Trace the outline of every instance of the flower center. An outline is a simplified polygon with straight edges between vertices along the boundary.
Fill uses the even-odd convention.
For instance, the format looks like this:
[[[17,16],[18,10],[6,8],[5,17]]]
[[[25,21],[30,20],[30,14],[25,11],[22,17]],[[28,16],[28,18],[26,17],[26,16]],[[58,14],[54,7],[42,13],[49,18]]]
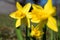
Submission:
[[[24,18],[25,16],[25,14],[21,12],[22,13],[16,13],[16,17],[19,18]]]

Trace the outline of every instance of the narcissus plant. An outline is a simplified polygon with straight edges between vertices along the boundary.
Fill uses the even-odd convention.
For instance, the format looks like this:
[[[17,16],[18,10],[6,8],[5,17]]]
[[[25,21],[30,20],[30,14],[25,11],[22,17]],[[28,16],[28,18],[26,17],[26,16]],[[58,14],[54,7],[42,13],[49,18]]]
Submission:
[[[57,23],[56,19],[54,17],[56,13],[54,12],[56,12],[56,8],[52,5],[52,0],[48,0],[44,7],[44,8],[39,5],[33,4],[32,5],[33,8],[30,14],[31,16],[31,22],[36,23],[40,23],[41,21],[44,22],[45,20],[47,27],[48,27],[54,31],[58,32]],[[44,24],[44,23],[43,22],[43,24]]]
[[[44,33],[41,29],[38,29],[40,28],[36,26],[35,28],[32,24],[31,29],[31,33],[30,34],[32,37],[41,38]]]
[[[28,17],[27,16],[29,12],[31,5],[32,4],[28,3],[23,7],[19,4],[19,2],[16,3],[17,10],[16,11],[11,13],[10,16],[11,17],[18,20],[16,22],[16,27],[19,27],[21,24],[21,19],[24,19],[22,18],[27,17],[28,21],[29,21]],[[28,23],[29,23],[30,22],[28,22]]]

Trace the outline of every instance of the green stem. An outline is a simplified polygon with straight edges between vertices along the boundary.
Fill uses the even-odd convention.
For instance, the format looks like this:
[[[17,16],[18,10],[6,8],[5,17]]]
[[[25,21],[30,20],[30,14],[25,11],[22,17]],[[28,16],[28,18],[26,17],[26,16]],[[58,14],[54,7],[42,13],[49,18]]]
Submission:
[[[28,28],[27,32],[29,37],[30,37],[30,32]]]
[[[47,35],[48,39],[46,40],[54,40],[54,32],[48,28],[47,29],[47,30],[50,35],[50,38],[49,35]]]
[[[54,37],[53,32],[54,31],[50,30],[51,34],[51,40],[53,40]]]
[[[2,40],[2,38],[0,38],[0,40]]]
[[[18,40],[23,40],[22,32],[21,32],[20,28],[16,28],[16,32]]]
[[[30,32],[27,26],[26,28],[26,40],[30,40]]]

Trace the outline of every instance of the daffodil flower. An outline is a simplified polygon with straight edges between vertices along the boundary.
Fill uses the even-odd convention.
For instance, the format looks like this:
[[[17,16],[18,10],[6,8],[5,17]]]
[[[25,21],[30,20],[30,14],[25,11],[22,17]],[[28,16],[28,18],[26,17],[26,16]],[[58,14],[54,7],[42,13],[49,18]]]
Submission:
[[[39,27],[34,27],[32,24],[31,30],[31,34],[30,34],[32,37],[41,38],[44,33],[42,32],[44,31],[40,31]]]
[[[29,12],[31,5],[32,4],[28,3],[23,7],[19,4],[19,2],[16,3],[17,10],[16,11],[11,13],[10,16],[11,17],[18,20],[16,22],[16,27],[20,26],[21,24],[21,19],[24,19],[22,18],[27,17],[28,19],[27,15]]]
[[[35,23],[38,23],[42,21],[45,22],[43,21],[47,21],[46,24],[48,27],[54,31],[58,32],[57,24],[56,20],[53,16],[55,15],[56,9],[52,4],[52,0],[48,0],[43,9],[40,5],[32,4],[33,10],[32,8],[31,17],[31,21]]]

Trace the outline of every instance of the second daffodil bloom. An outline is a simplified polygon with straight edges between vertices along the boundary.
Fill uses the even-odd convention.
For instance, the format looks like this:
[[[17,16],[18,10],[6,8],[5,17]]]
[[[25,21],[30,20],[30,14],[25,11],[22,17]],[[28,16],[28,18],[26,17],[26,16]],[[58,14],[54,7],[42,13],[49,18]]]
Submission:
[[[21,19],[27,16],[28,13],[30,9],[31,5],[32,4],[28,3],[23,7],[19,4],[19,2],[16,3],[17,10],[16,11],[11,13],[10,16],[11,17],[18,20],[16,22],[16,27],[20,26],[21,24]]]
[[[48,27],[54,31],[58,32],[57,24],[56,20],[53,16],[55,15],[56,9],[52,4],[52,0],[48,0],[43,9],[41,6],[34,4],[32,4],[33,9],[31,13],[31,21],[35,23],[39,23],[40,21],[44,21],[42,22],[47,21],[46,24]]]
[[[30,36],[31,35],[32,37],[41,38],[44,33],[44,32],[39,29],[39,27],[34,27],[32,24],[31,32]]]

